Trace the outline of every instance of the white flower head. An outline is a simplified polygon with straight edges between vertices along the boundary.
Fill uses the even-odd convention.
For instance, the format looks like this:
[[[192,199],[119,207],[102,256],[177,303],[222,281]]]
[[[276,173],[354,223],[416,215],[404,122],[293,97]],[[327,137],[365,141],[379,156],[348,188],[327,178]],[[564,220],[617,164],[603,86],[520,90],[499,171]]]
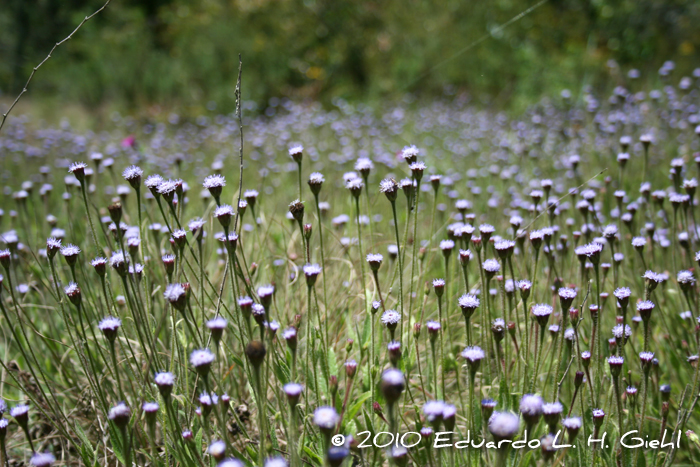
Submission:
[[[568,341],[573,341],[575,338],[575,330],[572,328],[567,328],[564,334],[564,338]]]
[[[535,304],[532,308],[532,314],[537,317],[543,317],[551,315],[551,314],[553,310],[552,306],[551,306],[547,304]]]
[[[569,417],[562,420],[562,426],[568,430],[579,430],[582,426],[582,419],[579,417]]]
[[[544,402],[541,396],[534,394],[526,394],[521,398],[520,405],[520,412],[525,415],[532,416],[537,416],[543,413]]]
[[[116,317],[111,316],[107,316],[99,322],[98,327],[101,331],[110,331],[114,332],[120,328],[122,323],[120,319]]]
[[[214,213],[214,217],[218,218],[224,216],[232,216],[236,213],[235,212],[232,206],[226,204],[222,204],[215,209]]]
[[[160,372],[155,375],[154,380],[155,384],[159,386],[173,386],[175,382],[175,377],[173,373],[167,372]]]
[[[75,245],[71,244],[67,244],[61,248],[61,254],[66,257],[72,257],[78,255],[81,251],[79,247]]]
[[[366,257],[367,262],[371,263],[374,262],[382,262],[383,260],[383,255],[379,254],[375,254],[369,253],[371,254],[367,254]]]
[[[632,331],[629,325],[616,324],[612,329],[612,333],[615,338],[619,339],[625,337],[630,337],[632,332]]]
[[[84,171],[88,166],[86,163],[82,162],[73,162],[69,167],[69,173],[75,173],[79,171]]]
[[[470,362],[477,362],[485,358],[485,353],[480,347],[476,346],[467,347],[461,352],[461,356]]]
[[[398,190],[398,184],[394,179],[388,178],[384,178],[380,183],[380,184],[379,188],[381,193],[392,193]]]
[[[631,241],[632,246],[635,248],[640,248],[644,247],[647,243],[646,239],[643,237],[634,237]]]
[[[222,330],[226,328],[227,324],[227,320],[221,316],[217,316],[217,317],[211,319],[206,322],[206,325],[208,329],[213,330]]]
[[[288,151],[290,156],[293,157],[297,157],[303,153],[304,149],[302,145],[295,145],[291,147],[290,147]]]
[[[550,415],[561,414],[563,410],[563,405],[559,402],[553,402],[551,403],[545,403],[543,406],[542,410],[543,414],[548,415]]]
[[[624,362],[624,357],[614,355],[607,358],[607,362],[612,366],[621,366]]]
[[[116,268],[120,267],[124,265],[126,261],[123,252],[119,251],[115,251],[111,256],[109,261],[112,268]]]
[[[192,232],[198,231],[200,229],[205,225],[205,221],[201,218],[198,217],[193,219],[188,222],[188,229]]]
[[[164,298],[171,302],[175,302],[182,298],[186,293],[185,288],[179,283],[172,283],[174,284],[169,284],[166,288],[164,292]]]
[[[364,186],[364,182],[359,178],[354,178],[349,180],[348,180],[345,185],[347,189],[352,190],[361,190]]]
[[[148,413],[157,413],[160,407],[158,403],[156,402],[145,402],[142,404],[142,408],[143,412]]]
[[[354,169],[359,172],[368,171],[374,168],[374,165],[371,159],[365,157],[362,157],[358,158],[355,164]]]
[[[314,411],[313,420],[316,425],[323,429],[331,430],[336,426],[340,418],[335,409],[331,407],[323,406],[318,408]]]
[[[122,173],[123,178],[128,181],[136,180],[140,179],[143,174],[143,170],[139,167],[134,165],[132,165],[124,169]]]
[[[381,319],[382,323],[386,325],[395,325],[399,323],[401,316],[397,311],[393,310],[387,310],[382,314]]]
[[[320,274],[322,270],[322,269],[320,265],[313,263],[315,264],[307,264],[302,267],[303,271],[306,276],[316,276]]]
[[[442,240],[439,245],[440,249],[444,251],[447,250],[451,250],[454,248],[455,244],[453,240]]]
[[[54,455],[48,452],[42,453],[34,453],[30,460],[30,465],[34,467],[49,467],[55,463],[56,459]]]
[[[483,267],[484,271],[491,273],[495,273],[494,274],[500,270],[500,264],[497,260],[493,259],[488,259],[483,262]]]
[[[382,373],[381,378],[382,382],[389,385],[394,386],[401,386],[405,384],[405,379],[403,373],[399,370],[395,368],[389,368]]]
[[[158,186],[164,181],[163,177],[157,174],[152,174],[154,175],[149,175],[146,179],[144,183],[148,189],[157,189]]]
[[[520,420],[518,416],[510,412],[494,412],[489,419],[488,424],[488,428],[492,435],[498,438],[505,439],[511,439],[516,436],[519,431],[520,425]]]
[[[422,409],[423,413],[428,421],[432,422],[438,419],[442,418],[445,407],[446,404],[442,401],[438,400],[430,400],[424,404]]]
[[[417,147],[415,145],[411,145],[403,148],[401,152],[401,155],[403,159],[413,159],[419,155],[419,151]]]
[[[178,188],[178,187],[182,185],[182,180],[174,180],[171,179],[167,180],[163,180],[157,187],[157,191],[159,194],[166,195],[173,194]]]
[[[679,284],[688,285],[692,285],[695,283],[695,279],[693,274],[691,271],[687,270],[683,270],[677,273],[677,280]]]
[[[515,242],[511,240],[501,240],[494,243],[494,248],[497,250],[506,250],[511,249],[515,247]]]
[[[114,420],[118,418],[123,418],[130,417],[131,411],[129,407],[123,402],[119,402],[118,404],[110,408],[108,413],[108,417],[110,420]]]
[[[631,295],[631,290],[627,287],[621,287],[616,289],[613,293],[614,296],[619,300],[623,300],[629,298]]]
[[[325,182],[325,180],[323,174],[316,172],[309,174],[309,181],[308,183],[312,185],[319,185]]]
[[[283,339],[287,340],[291,339],[295,339],[297,335],[297,329],[293,327],[289,327],[284,330],[282,334]]]
[[[276,456],[278,457],[275,457],[269,458],[265,460],[264,467],[287,467],[288,465],[286,460],[282,457]],[[218,467],[221,465],[217,466]]]
[[[301,384],[295,383],[288,383],[283,386],[283,390],[287,396],[292,397],[299,397],[301,394],[303,390],[303,386]]]
[[[421,171],[419,172],[425,171],[427,167],[425,163],[421,161],[416,161],[418,162],[414,162],[409,165],[409,170],[413,171],[411,172],[417,171]]]
[[[64,288],[64,290],[65,294],[69,296],[73,295],[80,292],[80,290],[78,284],[72,281]]]
[[[190,355],[190,363],[193,367],[197,368],[201,366],[211,365],[215,359],[214,354],[208,349],[198,349],[193,351]]]
[[[207,189],[216,188],[223,188],[226,184],[225,176],[217,174],[213,174],[215,175],[210,175],[205,178],[203,182],[203,187]]]
[[[262,298],[270,297],[274,293],[275,289],[273,285],[263,285],[258,287],[257,292],[258,296]]]
[[[238,459],[234,458],[227,458],[218,463],[216,467],[244,467],[245,465],[243,462]]]

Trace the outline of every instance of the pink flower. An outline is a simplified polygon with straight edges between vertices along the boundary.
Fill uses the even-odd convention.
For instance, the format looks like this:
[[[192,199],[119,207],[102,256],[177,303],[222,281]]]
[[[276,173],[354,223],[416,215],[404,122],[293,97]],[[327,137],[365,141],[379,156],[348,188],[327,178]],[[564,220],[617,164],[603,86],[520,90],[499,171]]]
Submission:
[[[135,148],[136,144],[136,141],[135,136],[131,135],[122,140],[121,145],[125,148]]]

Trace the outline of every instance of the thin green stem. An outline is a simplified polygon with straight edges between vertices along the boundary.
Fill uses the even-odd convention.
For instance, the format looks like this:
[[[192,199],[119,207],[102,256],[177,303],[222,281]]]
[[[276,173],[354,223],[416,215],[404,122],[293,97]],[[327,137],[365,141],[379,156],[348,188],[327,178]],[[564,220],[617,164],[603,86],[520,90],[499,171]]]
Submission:
[[[80,181],[82,195],[90,228],[93,241],[97,254],[100,255],[101,251],[97,238],[87,198],[87,192],[85,180]],[[119,226],[116,227],[119,229]]]
[[[399,313],[401,316],[399,336],[400,336],[400,341],[403,337],[404,310],[403,309],[403,261],[401,251],[401,246],[399,234],[398,220],[395,201],[391,201],[392,210],[394,221],[394,228],[398,251],[399,273],[399,290],[398,303]]]

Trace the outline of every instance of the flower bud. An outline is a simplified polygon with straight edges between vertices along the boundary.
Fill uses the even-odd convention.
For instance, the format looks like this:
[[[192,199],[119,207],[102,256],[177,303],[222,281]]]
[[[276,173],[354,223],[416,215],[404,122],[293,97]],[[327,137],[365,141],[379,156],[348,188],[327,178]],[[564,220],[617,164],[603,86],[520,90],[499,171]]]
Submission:
[[[389,357],[390,362],[392,366],[397,367],[402,355],[400,342],[396,341],[391,341],[387,346]]]
[[[354,378],[355,376],[358,364],[355,360],[352,359],[345,362],[346,376],[350,379]]]
[[[574,325],[578,323],[579,319],[579,309],[577,308],[570,308],[569,311],[569,317],[571,321]]]
[[[122,216],[122,205],[119,201],[108,206],[109,215],[112,220],[116,225],[120,224]]]
[[[260,341],[254,340],[249,342],[245,349],[245,353],[247,358],[254,368],[259,368],[262,364],[265,358],[266,354],[266,350],[264,344]]]

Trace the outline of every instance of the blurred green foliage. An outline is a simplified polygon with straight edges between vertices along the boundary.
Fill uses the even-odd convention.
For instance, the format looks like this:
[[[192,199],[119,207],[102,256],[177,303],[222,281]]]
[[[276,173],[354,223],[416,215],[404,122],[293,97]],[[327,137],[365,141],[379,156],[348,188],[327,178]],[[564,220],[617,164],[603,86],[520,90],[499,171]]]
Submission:
[[[518,0],[463,1],[373,0],[113,0],[108,9],[89,23],[46,64],[33,83],[32,97],[53,96],[92,107],[107,102],[120,102],[132,106],[156,103],[163,105],[204,105],[211,100],[227,106],[232,103],[239,53],[243,55],[245,93],[250,98],[260,100],[279,95],[325,99],[335,96],[375,99],[399,96],[407,92],[430,96],[448,89],[464,90],[481,100],[515,104],[567,87],[575,91],[588,84],[597,85],[608,79],[606,61],[614,58],[623,70],[638,67],[652,85],[664,60],[676,60],[675,81],[700,64],[700,3],[696,0],[549,0],[502,30],[496,28],[537,3]],[[32,67],[41,60],[56,41],[66,36],[83,17],[100,7],[102,0],[4,0],[0,13],[0,92],[6,97],[20,89]],[[487,39],[469,48],[486,35]]]

